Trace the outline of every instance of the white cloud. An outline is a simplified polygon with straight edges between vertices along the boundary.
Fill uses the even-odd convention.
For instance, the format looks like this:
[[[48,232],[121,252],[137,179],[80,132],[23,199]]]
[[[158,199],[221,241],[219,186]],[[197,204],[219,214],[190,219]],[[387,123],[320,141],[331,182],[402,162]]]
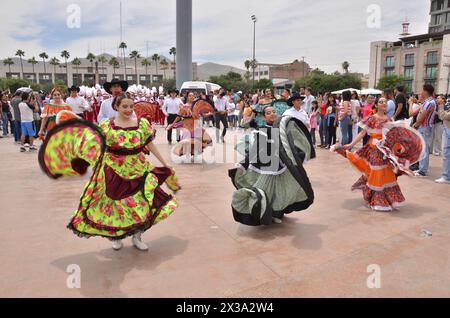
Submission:
[[[411,31],[416,34],[425,33],[429,19],[429,1],[349,0],[330,1],[280,0],[267,1],[251,0],[194,0],[193,16],[194,20],[193,49],[194,59],[200,62],[212,61],[243,68],[243,61],[252,56],[253,25],[250,17],[253,13],[258,16],[257,31],[257,60],[262,62],[279,63],[290,62],[303,56],[307,62],[328,72],[336,71],[344,60],[350,61],[352,71],[368,72],[370,42],[377,40],[396,40],[401,30],[401,23],[407,14],[411,24]],[[27,57],[36,56],[44,50],[52,56],[58,56],[61,50],[68,49],[72,56],[85,57],[89,48],[96,54],[107,52],[116,55],[119,38],[119,0],[75,1],[26,0],[2,1],[0,37],[2,41],[0,48],[0,58],[12,56],[18,48],[25,50]],[[168,55],[169,48],[175,45],[175,0],[165,1],[154,1],[124,0],[124,39],[131,50],[136,49],[146,56],[146,43],[149,42],[149,54],[157,53]],[[79,4],[82,10],[82,28],[77,36],[71,37],[65,24],[67,18],[66,7],[72,3]],[[372,3],[381,7],[381,29],[368,29],[366,23],[368,16],[366,9]],[[18,39],[28,36],[32,40],[22,41]],[[49,38],[39,38],[39,34],[44,34]],[[53,25],[53,30],[49,30],[48,25]],[[63,34],[61,41],[58,32]]]

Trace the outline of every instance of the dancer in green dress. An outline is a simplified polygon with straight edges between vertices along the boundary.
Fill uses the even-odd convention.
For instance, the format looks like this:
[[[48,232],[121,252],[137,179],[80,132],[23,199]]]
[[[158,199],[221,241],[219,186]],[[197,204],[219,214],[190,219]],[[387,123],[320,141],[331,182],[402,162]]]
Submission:
[[[123,246],[122,239],[132,235],[132,242],[137,249],[144,251],[148,250],[148,246],[141,241],[141,234],[174,212],[178,205],[176,199],[162,190],[161,186],[166,182],[174,190],[179,189],[173,185],[174,172],[152,142],[155,137],[155,131],[146,118],[135,118],[134,103],[127,95],[121,95],[114,100],[113,107],[118,113],[117,118],[102,122],[100,126],[81,120],[70,120],[59,125],[49,133],[40,151],[39,160],[41,167],[48,176],[55,179],[64,176],[75,176],[85,174],[89,166],[93,166],[93,173],[81,197],[79,206],[68,226],[77,236],[84,237],[100,236],[112,240],[114,250],[120,250]],[[145,158],[145,153],[152,153],[162,164],[164,168],[153,168],[152,164]]]

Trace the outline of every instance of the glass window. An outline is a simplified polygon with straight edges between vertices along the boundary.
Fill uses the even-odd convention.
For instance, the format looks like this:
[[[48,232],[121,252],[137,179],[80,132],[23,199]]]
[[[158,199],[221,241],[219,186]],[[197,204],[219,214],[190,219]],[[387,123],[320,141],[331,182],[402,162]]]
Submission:
[[[432,24],[435,25],[440,25],[442,21],[442,14],[435,14],[437,15],[433,15],[432,18]]]
[[[414,77],[414,68],[412,67],[405,67],[404,77],[407,79],[415,78]]]
[[[415,64],[414,59],[414,54],[406,54],[405,57],[405,65],[413,65]]]
[[[434,79],[436,78],[437,68],[436,66],[428,66],[430,67],[426,67],[425,76],[425,78],[430,79]]]
[[[386,67],[394,67],[394,58],[393,56],[390,56],[386,57]]]
[[[437,0],[437,10],[443,10],[444,8],[444,0]]]
[[[389,69],[387,70],[386,71],[386,76],[390,76],[395,75],[395,73],[393,69]]]
[[[438,52],[436,51],[431,51],[433,52],[428,52],[427,55],[427,64],[438,64]]]
[[[406,92],[409,93],[413,91],[413,81],[409,80],[410,81],[405,81],[405,84]]]

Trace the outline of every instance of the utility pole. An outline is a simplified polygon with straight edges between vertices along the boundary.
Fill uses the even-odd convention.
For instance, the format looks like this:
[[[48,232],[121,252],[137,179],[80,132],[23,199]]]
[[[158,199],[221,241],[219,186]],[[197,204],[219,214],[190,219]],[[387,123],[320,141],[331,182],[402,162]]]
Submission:
[[[177,88],[181,89],[182,84],[187,81],[192,81],[193,77],[192,54],[192,0],[177,0],[176,5],[176,47],[177,51],[176,58],[176,74]]]
[[[253,76],[253,86],[255,83],[255,70],[256,64],[255,66],[256,60],[256,27],[257,17],[254,15],[252,15],[251,18],[253,22],[254,26],[253,31],[253,58],[252,62]]]

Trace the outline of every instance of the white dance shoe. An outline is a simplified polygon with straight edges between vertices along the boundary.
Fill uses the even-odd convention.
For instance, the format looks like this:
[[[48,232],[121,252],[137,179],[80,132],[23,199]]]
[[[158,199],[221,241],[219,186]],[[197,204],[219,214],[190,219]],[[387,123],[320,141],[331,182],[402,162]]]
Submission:
[[[141,233],[139,233],[134,235],[133,234],[132,241],[133,244],[138,250],[143,251],[148,251],[149,247],[144,243],[141,240]]]
[[[116,251],[118,251],[122,249],[123,248],[123,244],[121,240],[117,240],[119,241],[113,241],[112,246],[112,248]]]

